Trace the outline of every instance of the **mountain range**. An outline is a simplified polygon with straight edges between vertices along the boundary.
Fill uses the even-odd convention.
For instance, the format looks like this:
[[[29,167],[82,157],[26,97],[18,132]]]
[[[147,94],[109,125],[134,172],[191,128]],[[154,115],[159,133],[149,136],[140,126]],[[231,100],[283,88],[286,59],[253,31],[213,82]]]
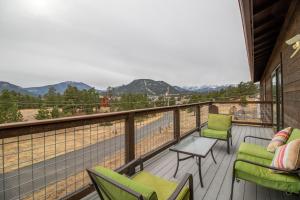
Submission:
[[[21,87],[7,82],[1,81],[0,82],[0,94],[3,90],[14,91],[18,93],[30,95],[34,95],[34,94],[28,91],[24,88]]]
[[[205,85],[198,87],[199,86],[194,86],[188,87],[184,86],[183,89],[190,91],[202,93],[206,92],[219,91],[222,89],[224,89],[231,86],[237,86],[234,84],[228,84],[226,85]]]
[[[155,96],[163,95],[168,94],[180,94],[199,93],[204,92],[215,91],[220,90],[231,85],[217,86],[212,86],[190,87],[185,87],[173,86],[163,81],[157,81],[149,79],[136,79],[129,83],[128,84],[116,87],[113,87],[110,89],[113,95],[121,95],[126,93],[141,94],[145,94]],[[47,85],[38,87],[31,87],[25,88],[12,84],[8,82],[0,81],[0,92],[4,90],[14,91],[18,93],[30,95],[34,96],[45,95],[48,91],[50,87],[55,87],[56,91],[62,94],[66,90],[69,85],[76,87],[80,90],[89,89],[93,88],[93,87],[84,83],[80,82],[71,81],[67,81],[51,85]],[[107,91],[98,90],[99,93],[104,93]]]
[[[37,96],[40,95],[42,96],[48,93],[49,88],[53,87],[58,93],[63,94],[66,89],[67,89],[69,85],[75,87],[77,87],[78,90],[84,90],[84,89],[88,90],[92,88],[92,87],[86,84],[81,82],[67,81],[66,82],[62,82],[57,84],[49,85],[38,87],[34,87],[24,88],[24,89],[33,94]]]

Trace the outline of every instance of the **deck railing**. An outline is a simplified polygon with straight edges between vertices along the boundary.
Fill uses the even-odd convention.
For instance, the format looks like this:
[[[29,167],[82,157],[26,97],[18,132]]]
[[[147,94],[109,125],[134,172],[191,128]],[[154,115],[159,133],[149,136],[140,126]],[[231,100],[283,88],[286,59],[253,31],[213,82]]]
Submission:
[[[234,123],[258,125],[272,125],[272,102],[258,102],[208,102],[128,111],[111,113],[80,116],[32,122],[24,122],[0,125],[0,199],[40,199],[79,198],[93,191],[90,181],[85,169],[99,165],[115,169],[136,158],[141,156],[146,160],[166,149],[188,135],[200,129],[207,121],[209,113],[233,114]]]

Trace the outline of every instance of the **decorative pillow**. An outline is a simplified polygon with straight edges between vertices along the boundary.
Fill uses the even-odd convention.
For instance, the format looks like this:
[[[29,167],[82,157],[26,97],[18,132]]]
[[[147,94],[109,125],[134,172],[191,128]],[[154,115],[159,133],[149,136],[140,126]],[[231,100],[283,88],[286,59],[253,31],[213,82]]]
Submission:
[[[293,128],[289,127],[287,128],[286,128],[276,133],[272,139],[272,140],[269,144],[267,148],[267,151],[274,153],[277,147],[281,146],[285,144],[289,138],[290,134],[292,130],[292,129]]]
[[[272,161],[271,166],[274,167],[281,169],[288,170],[295,170],[299,168],[300,168],[300,139],[297,139],[287,144],[277,148]]]

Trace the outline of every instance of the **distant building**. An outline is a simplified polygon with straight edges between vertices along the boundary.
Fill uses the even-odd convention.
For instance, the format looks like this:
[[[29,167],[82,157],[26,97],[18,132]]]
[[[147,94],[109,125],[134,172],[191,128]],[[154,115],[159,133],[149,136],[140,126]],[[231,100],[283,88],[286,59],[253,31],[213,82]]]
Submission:
[[[102,97],[100,99],[100,107],[109,107],[109,98],[106,96]]]

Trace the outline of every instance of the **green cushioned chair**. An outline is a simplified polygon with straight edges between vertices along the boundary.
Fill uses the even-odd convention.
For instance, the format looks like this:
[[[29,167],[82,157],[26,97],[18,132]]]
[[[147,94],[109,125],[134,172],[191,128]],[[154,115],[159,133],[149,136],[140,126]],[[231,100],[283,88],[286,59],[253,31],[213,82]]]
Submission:
[[[231,146],[232,144],[232,138],[231,131],[232,121],[232,117],[231,115],[215,114],[209,114],[208,117],[208,123],[207,128],[200,132],[200,136],[205,137],[212,138],[220,140],[227,141],[227,149],[228,155],[230,152],[230,139],[231,141]]]
[[[266,148],[259,145],[254,144],[246,143],[246,138],[252,138],[264,140],[271,140],[270,138],[266,138],[251,136],[246,136],[240,146],[237,154],[237,158],[234,163],[233,170],[232,184],[231,191],[231,200],[233,196],[234,179],[239,179],[251,182],[261,186],[285,192],[294,193],[300,195],[300,176],[299,178],[300,171],[299,169],[294,171],[287,171],[274,168],[270,166],[273,159],[274,153],[267,152]],[[294,128],[287,142],[288,143],[296,139],[300,139],[300,130]],[[283,173],[275,173],[271,170],[275,170]]]
[[[98,166],[91,169],[86,169],[98,194],[102,200],[147,200],[193,200],[193,180],[191,174],[186,174],[179,184],[178,183],[161,178],[145,171],[143,171],[143,163],[142,159],[138,159],[131,162],[115,171],[101,166]],[[125,173],[131,171],[137,167],[139,165],[141,170],[130,177],[123,175]]]
[[[244,142],[240,144],[238,151],[238,154],[242,154],[251,155],[257,157],[263,158],[271,160],[273,159],[274,153],[268,152],[266,147],[262,147],[262,146],[256,144],[246,143],[246,139],[249,138],[253,138],[262,140],[271,141],[271,138],[267,138],[252,136],[245,136],[244,138]],[[288,143],[296,139],[300,139],[300,129],[294,128],[287,142]]]
[[[270,170],[269,167],[272,161],[273,160],[269,160],[260,158],[256,158],[252,156],[238,155],[237,160],[235,163],[235,176],[236,178],[252,182],[258,185],[281,191],[299,194],[300,190],[300,178],[297,174],[285,173],[275,173]]]

